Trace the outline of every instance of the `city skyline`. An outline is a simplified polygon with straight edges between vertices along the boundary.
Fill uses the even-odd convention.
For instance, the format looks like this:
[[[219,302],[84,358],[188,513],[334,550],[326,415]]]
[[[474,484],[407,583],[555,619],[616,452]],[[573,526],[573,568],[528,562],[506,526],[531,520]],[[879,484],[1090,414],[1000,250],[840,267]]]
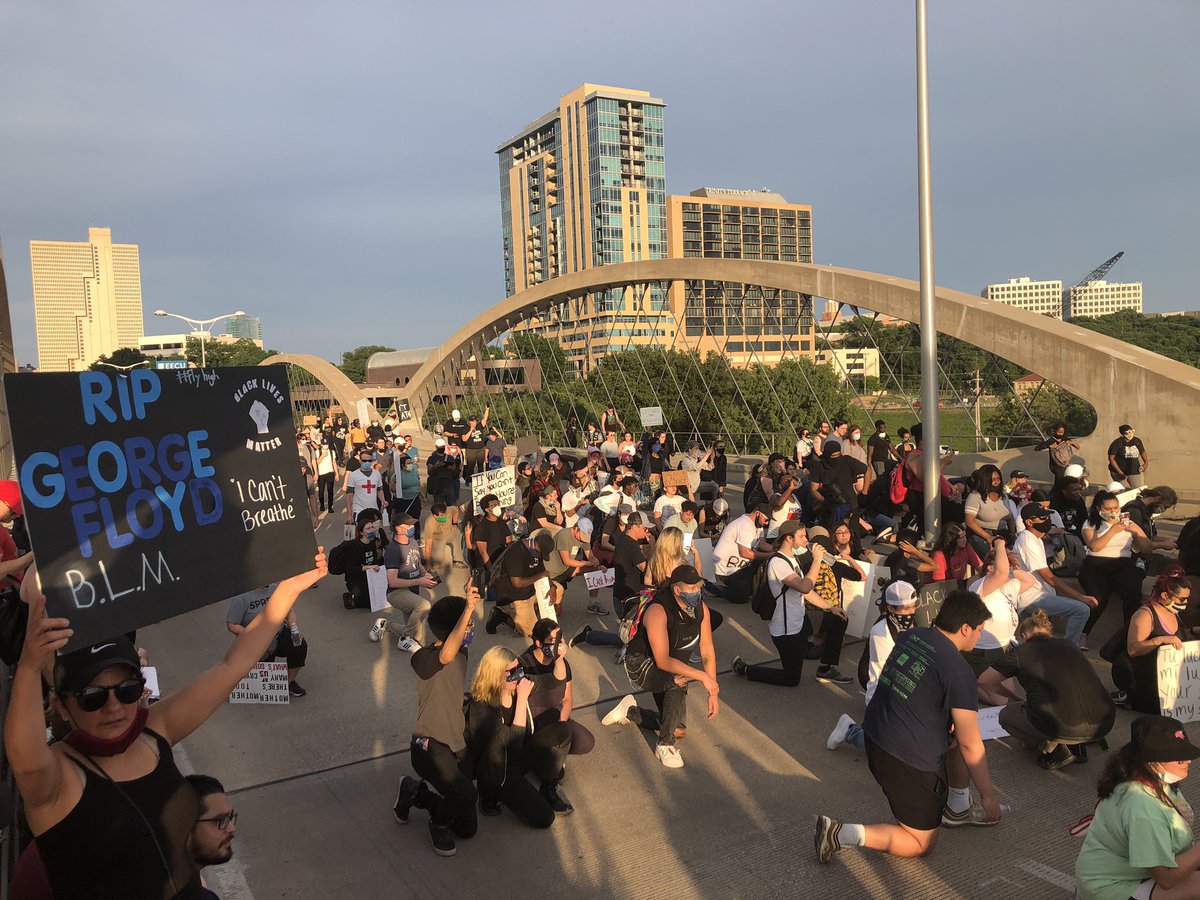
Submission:
[[[620,27],[573,9],[539,23],[523,39],[542,48],[537,67],[513,66],[511,43],[494,40],[504,12],[482,6],[467,26],[448,10],[352,6],[335,22],[302,3],[288,19],[221,3],[168,13],[147,3],[107,11],[80,6],[68,29],[54,7],[29,6],[3,13],[9,43],[0,70],[12,91],[4,134],[7,166],[0,174],[0,238],[5,243],[17,355],[23,365],[34,358],[32,290],[24,248],[30,240],[72,240],[90,224],[108,225],[125,241],[141,245],[144,302],[202,317],[240,306],[274,323],[272,345],[331,358],[363,342],[408,347],[440,343],[456,326],[505,295],[497,238],[496,142],[529,122],[529,111],[584,82],[640,87],[666,100],[669,195],[707,184],[770,189],[812,208],[821,225],[814,261],[911,277],[916,276],[915,131],[911,8],[902,5],[763,4],[736,12],[665,4],[642,10],[638,33],[655,35],[655,54],[619,49]],[[1200,67],[1186,42],[1200,24],[1197,6],[1172,3],[1136,7],[1063,2],[1051,9],[1031,3],[932,10],[930,49],[938,283],[972,293],[1019,273],[1052,273],[1070,284],[1118,248],[1128,251],[1113,278],[1145,283],[1147,311],[1196,309],[1187,230],[1178,227],[1200,198],[1189,152],[1200,132],[1193,110]],[[385,324],[367,338],[335,326],[352,309]],[[685,65],[711,46],[711,78],[697,79]],[[1033,40],[1057,50],[1012,66]],[[395,54],[395,34],[430,34]],[[219,67],[201,51],[223,34]]]

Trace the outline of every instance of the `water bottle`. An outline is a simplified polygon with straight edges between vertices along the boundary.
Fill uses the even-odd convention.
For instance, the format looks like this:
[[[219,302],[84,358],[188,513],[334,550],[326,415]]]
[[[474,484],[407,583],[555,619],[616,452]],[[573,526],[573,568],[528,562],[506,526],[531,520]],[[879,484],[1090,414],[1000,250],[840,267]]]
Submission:
[[[297,628],[293,626],[290,630],[291,636],[291,642],[294,647],[299,647],[302,642],[301,631]]]

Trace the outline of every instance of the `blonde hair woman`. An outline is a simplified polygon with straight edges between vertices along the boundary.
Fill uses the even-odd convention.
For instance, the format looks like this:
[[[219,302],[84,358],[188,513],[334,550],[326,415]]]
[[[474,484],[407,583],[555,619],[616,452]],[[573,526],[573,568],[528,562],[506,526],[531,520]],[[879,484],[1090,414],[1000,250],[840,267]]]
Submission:
[[[645,569],[644,584],[649,587],[658,587],[664,585],[674,570],[681,565],[692,565],[702,577],[703,571],[698,554],[691,547],[685,552],[683,545],[683,532],[674,526],[663,529],[655,543]]]

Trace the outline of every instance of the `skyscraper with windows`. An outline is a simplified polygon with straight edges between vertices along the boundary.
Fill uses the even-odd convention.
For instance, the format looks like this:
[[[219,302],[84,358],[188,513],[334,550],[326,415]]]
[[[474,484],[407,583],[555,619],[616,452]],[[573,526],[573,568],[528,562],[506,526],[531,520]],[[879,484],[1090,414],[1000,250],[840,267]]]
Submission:
[[[120,347],[136,347],[143,330],[143,317],[138,244],[113,244],[110,228],[89,228],[88,242],[31,241],[30,245],[39,369],[43,371],[82,371],[103,355],[109,355]]]
[[[498,147],[505,289],[508,296],[560,275],[618,262],[666,258],[667,250],[663,101],[644,91],[584,84],[562,97],[558,106]],[[665,292],[655,285],[642,292],[629,288],[600,291],[559,304],[547,318],[522,325],[561,342],[571,368],[584,372],[604,353],[675,335]]]
[[[238,316],[225,320],[225,333],[237,339],[258,341],[262,341],[261,318],[252,316]]]

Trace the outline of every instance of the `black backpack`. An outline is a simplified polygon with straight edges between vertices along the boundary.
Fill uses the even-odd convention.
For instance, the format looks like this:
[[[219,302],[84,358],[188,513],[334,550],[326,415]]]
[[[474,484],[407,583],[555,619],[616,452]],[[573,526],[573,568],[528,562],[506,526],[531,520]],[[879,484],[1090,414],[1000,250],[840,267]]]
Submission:
[[[779,600],[787,590],[785,586],[778,596],[771,590],[768,571],[770,562],[777,557],[788,561],[783,554],[777,552],[771,557],[763,560],[751,576],[751,596],[750,605],[752,610],[759,615],[761,619],[768,621],[773,618]],[[794,566],[789,560],[789,564],[794,570]]]
[[[346,571],[346,563],[347,549],[349,545],[353,544],[356,539],[348,541],[344,541],[333,548],[328,557],[327,563],[328,573],[336,575],[344,575]]]

